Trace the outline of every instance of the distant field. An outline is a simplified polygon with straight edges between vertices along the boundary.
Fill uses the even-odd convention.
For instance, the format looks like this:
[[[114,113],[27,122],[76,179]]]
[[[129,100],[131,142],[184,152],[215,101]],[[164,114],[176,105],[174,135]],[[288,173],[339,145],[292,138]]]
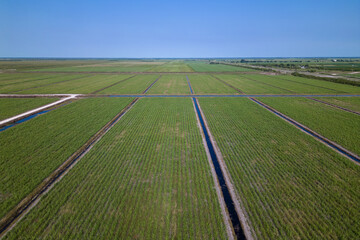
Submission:
[[[163,75],[161,79],[152,87],[148,93],[149,94],[190,94],[190,92],[187,81],[185,75]]]
[[[183,61],[172,61],[156,67],[149,70],[151,72],[193,72],[194,70],[190,67]]]
[[[45,178],[78,149],[94,134],[112,118],[123,109],[130,99],[126,98],[117,99],[111,98],[104,99],[98,98],[81,100],[67,105],[36,118],[32,120],[1,132],[0,145],[5,147],[0,148],[0,175],[3,176],[0,180],[0,191],[2,194],[0,205],[0,215],[1,217],[14,206],[30,192]]]
[[[244,71],[248,72],[255,71],[255,70],[248,68],[239,67],[235,66],[231,66],[222,64],[209,64],[208,62],[194,61],[186,61],[186,64],[196,72],[225,72],[229,71],[234,72],[240,72]]]
[[[12,99],[0,98],[0,120],[2,120],[33,109],[47,104],[55,101],[58,100],[53,98],[49,99],[45,98],[21,99]]]
[[[72,239],[82,238],[91,239],[124,239],[128,238],[151,239],[226,239],[227,237],[207,159],[199,130],[197,126],[191,99],[142,99],[134,107],[73,169],[29,214],[5,239],[28,238],[56,238],[60,236]]]
[[[210,75],[191,75],[189,76],[188,76],[195,94],[238,94],[238,92],[216,79]]]
[[[252,228],[256,233],[258,239],[336,239],[340,238],[351,239],[358,238],[360,226],[358,222],[360,203],[360,192],[355,190],[359,184],[360,168],[351,162],[295,128],[271,113],[247,99],[212,98],[201,98],[199,102],[209,123],[209,128],[219,146],[235,186],[236,191],[243,202],[245,210],[250,219]],[[282,99],[278,101],[286,101]]]

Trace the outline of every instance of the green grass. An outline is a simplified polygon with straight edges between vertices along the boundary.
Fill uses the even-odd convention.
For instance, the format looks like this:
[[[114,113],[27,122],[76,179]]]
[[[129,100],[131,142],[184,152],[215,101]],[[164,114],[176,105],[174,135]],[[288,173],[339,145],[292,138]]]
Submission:
[[[269,84],[275,87],[278,87],[292,91],[295,93],[302,94],[334,94],[339,93],[337,90],[327,89],[315,86],[312,86],[308,85],[298,82],[292,82],[285,79],[284,79],[282,75],[278,76],[273,76],[263,75],[257,74],[259,75],[247,75],[248,78],[252,79]]]
[[[317,98],[317,99],[334,104],[338,106],[342,107],[355,111],[360,112],[360,97],[320,97],[322,98]]]
[[[131,76],[133,76],[132,75],[128,75],[123,74],[119,75],[96,75],[84,77],[70,81],[41,87],[33,89],[22,91],[18,93],[29,93],[27,94],[34,93],[32,94],[39,93],[46,94],[65,93],[69,93],[67,94],[74,93],[72,94],[81,93],[85,94],[87,93],[91,93],[95,91],[120,81]]]
[[[162,65],[160,65],[149,70],[149,72],[193,72],[193,69],[187,65],[184,61],[178,60],[174,61],[168,62]]]
[[[248,75],[227,75],[223,74],[225,75],[217,75],[215,76],[223,80],[233,86],[239,89],[245,93],[248,94],[289,94],[290,92],[285,89],[278,88],[271,86],[265,84],[260,81],[256,81],[248,78]],[[258,76],[261,77],[261,75]]]
[[[148,92],[148,94],[190,94],[190,90],[188,85],[187,80],[185,75],[163,75],[156,84],[155,83],[152,87]]]
[[[284,121],[255,103],[247,99],[221,98],[201,98],[199,101],[209,124],[209,128],[219,146],[234,184],[236,191],[242,200],[245,208],[258,239],[356,239],[360,233],[359,211],[360,207],[359,175],[360,169],[357,165]]]
[[[45,179],[52,172],[77,150],[93,135],[108,122],[130,102],[129,98],[95,98],[80,100],[62,107],[6,130],[0,133],[0,177],[0,218],[3,216]]]
[[[136,94],[141,93],[146,90],[146,88],[150,86],[159,76],[160,75],[138,75],[134,77],[121,83],[114,86],[106,89],[102,91],[98,92],[98,94]]]
[[[353,152],[359,155],[360,153],[359,135],[360,129],[360,116],[311,100],[304,98],[258,98],[260,100],[286,115],[303,124],[313,130]]]
[[[280,76],[275,76],[273,77],[278,79],[278,78],[282,79],[289,80],[301,83],[308,84],[315,87],[321,87],[330,89],[339,93],[360,93],[360,87],[358,86],[353,86],[345,84],[338,83],[320,80],[315,79],[311,79],[302,77],[298,77],[289,75],[278,75]]]
[[[196,72],[241,72],[247,72],[256,71],[251,69],[235,66],[233,66],[221,64],[209,64],[208,62],[196,61],[186,61],[186,64]]]
[[[28,99],[20,98],[12,98],[8,99],[4,98],[0,98],[0,120],[1,120],[20,114],[38,107],[48,104],[57,100],[59,99],[50,98],[52,99],[46,98],[32,98]]]
[[[45,197],[39,203],[4,239],[30,238],[53,239],[61,238],[74,239],[227,239],[227,237],[208,162],[198,127],[191,99],[151,99],[141,99]]]
[[[238,92],[232,88],[231,88],[220,81],[216,79],[210,75],[188,75],[190,82],[194,92],[194,94],[238,94]]]

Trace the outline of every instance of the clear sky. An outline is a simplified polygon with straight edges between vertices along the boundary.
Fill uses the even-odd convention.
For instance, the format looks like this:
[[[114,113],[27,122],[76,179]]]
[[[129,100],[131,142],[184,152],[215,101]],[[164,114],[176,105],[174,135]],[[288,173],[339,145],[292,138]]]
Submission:
[[[129,0],[125,1],[105,0],[98,1],[86,0],[0,0],[0,57],[132,57],[136,58],[147,57],[259,57],[352,56],[360,57],[360,0],[304,0],[300,1],[288,0],[260,0],[176,1],[151,1]]]

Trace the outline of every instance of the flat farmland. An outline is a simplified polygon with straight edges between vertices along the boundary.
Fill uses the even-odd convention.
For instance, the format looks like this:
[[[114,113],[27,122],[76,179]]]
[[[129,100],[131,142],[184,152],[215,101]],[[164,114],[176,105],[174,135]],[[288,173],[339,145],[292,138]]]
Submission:
[[[151,239],[226,239],[227,237],[209,166],[198,127],[191,99],[152,98],[154,99],[141,99],[64,178],[4,239],[31,238],[51,238],[122,239],[128,238]]]
[[[209,62],[193,61],[186,61],[185,63],[196,72],[243,72],[243,71],[247,72],[251,72],[256,71],[250,68],[245,68],[238,66],[233,66],[221,64],[210,64]]]
[[[106,89],[97,93],[101,94],[138,94],[143,92],[148,87],[158,78],[161,76],[159,75],[138,75],[128,80],[114,86]]]
[[[179,61],[174,61],[168,62],[164,64],[158,66],[148,71],[150,72],[193,72],[194,70],[190,67],[183,61],[177,60]]]
[[[241,98],[200,98],[199,101],[209,125],[209,129],[213,134],[222,154],[237,192],[243,203],[245,210],[258,239],[356,239],[359,234],[359,224],[360,192],[358,191],[360,170],[358,166],[325,146],[250,100]]]
[[[315,98],[317,99],[342,107],[355,111],[360,112],[360,98],[352,97],[341,98],[333,97],[324,97],[320,98]]]
[[[43,98],[23,99],[21,98],[17,99],[8,99],[4,98],[4,99],[0,98],[0,120],[2,120],[22,113],[44,105],[48,104],[57,100],[59,100],[55,98]]]
[[[186,77],[185,75],[163,75],[155,85],[149,90],[148,94],[190,94],[190,92]]]
[[[310,99],[302,98],[289,98],[285,99],[265,98],[259,98],[263,102],[292,118],[324,136],[359,155],[360,153],[359,135],[360,129],[360,116],[314,101]]]
[[[0,216],[2,217],[37,186],[43,180],[72,154],[82,146],[85,142],[118,113],[130,102],[130,98],[108,98],[104,99],[98,98],[80,100],[62,107],[6,130],[0,133],[0,145],[5,147],[0,147],[0,176],[0,191],[1,195],[0,208]]]
[[[62,82],[57,84],[49,85],[32,89],[17,92],[23,94],[29,94],[40,93],[44,94],[67,93],[91,93],[116,83],[132,76],[133,75],[127,75],[96,75],[83,77],[72,81],[66,82]]]
[[[188,77],[191,83],[194,93],[195,94],[238,94],[238,92],[232,88],[226,85],[220,81],[216,79],[210,75],[190,75]]]

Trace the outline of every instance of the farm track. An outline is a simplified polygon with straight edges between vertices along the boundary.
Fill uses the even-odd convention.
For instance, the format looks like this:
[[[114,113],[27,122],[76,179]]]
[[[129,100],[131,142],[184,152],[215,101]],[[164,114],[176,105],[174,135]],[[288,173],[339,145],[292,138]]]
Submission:
[[[137,97],[130,103],[119,113],[109,122],[104,126],[94,135],[79,149],[72,155],[58,168],[51,174],[25,198],[13,209],[6,214],[0,221],[0,239],[9,231],[39,202],[41,197],[47,193],[51,188],[65,176],[68,172],[86,153],[90,151],[93,146],[121,119],[135,104],[140,98]],[[144,92],[145,93],[153,86],[160,77],[154,81]]]
[[[221,79],[216,77],[213,75],[211,75],[212,77],[228,86],[231,88],[232,88],[242,94],[246,94],[244,92],[228,83]]]
[[[70,79],[69,79],[57,82],[45,84],[37,86],[24,89],[18,90],[12,92],[10,93],[15,93],[28,90],[34,89],[47,86],[56,84],[70,81],[81,79],[89,76],[86,76],[88,75],[76,78]]]
[[[216,146],[211,133],[209,129],[204,115],[196,98],[192,98],[194,109],[196,116],[199,129],[203,138],[203,142],[208,159],[214,181],[219,202],[221,206],[223,216],[229,238],[229,239],[233,239],[233,230],[237,239],[253,239],[245,217],[239,203],[233,187],[224,161],[223,160],[220,150]],[[193,94],[193,90],[188,76],[186,76],[188,85],[190,89],[191,94]],[[232,226],[232,230],[229,229],[230,222]]]
[[[102,88],[91,93],[91,94],[95,94],[99,92],[114,86],[125,81],[130,79],[136,76],[137,75],[133,75],[133,76],[126,78],[110,85]]]
[[[257,97],[285,97],[283,98],[290,97],[360,97],[360,94],[240,94],[192,94],[194,95],[188,94],[75,94],[80,98],[106,97],[157,97],[161,98],[166,97],[246,97],[244,98],[252,97],[256,98]],[[52,98],[67,97],[74,94],[0,94],[0,98]]]
[[[307,98],[317,102],[325,104],[331,106],[335,108],[340,109],[344,111],[345,111],[359,115],[360,115],[360,112],[354,111],[340,106],[324,101],[316,99],[311,97],[307,97]]]
[[[8,124],[10,124],[25,118],[36,114],[40,112],[57,106],[61,104],[63,104],[71,100],[75,99],[77,95],[75,94],[73,94],[69,96],[65,98],[64,98],[52,103],[36,108],[23,113],[0,121],[0,127],[2,127]]]
[[[309,135],[313,137],[320,142],[331,148],[346,157],[351,160],[355,163],[359,165],[360,165],[360,157],[354,153],[350,151],[336,143],[328,139],[323,136],[291,118],[284,114],[256,99],[252,97],[249,97],[249,99],[263,107],[286,121],[302,131]]]

